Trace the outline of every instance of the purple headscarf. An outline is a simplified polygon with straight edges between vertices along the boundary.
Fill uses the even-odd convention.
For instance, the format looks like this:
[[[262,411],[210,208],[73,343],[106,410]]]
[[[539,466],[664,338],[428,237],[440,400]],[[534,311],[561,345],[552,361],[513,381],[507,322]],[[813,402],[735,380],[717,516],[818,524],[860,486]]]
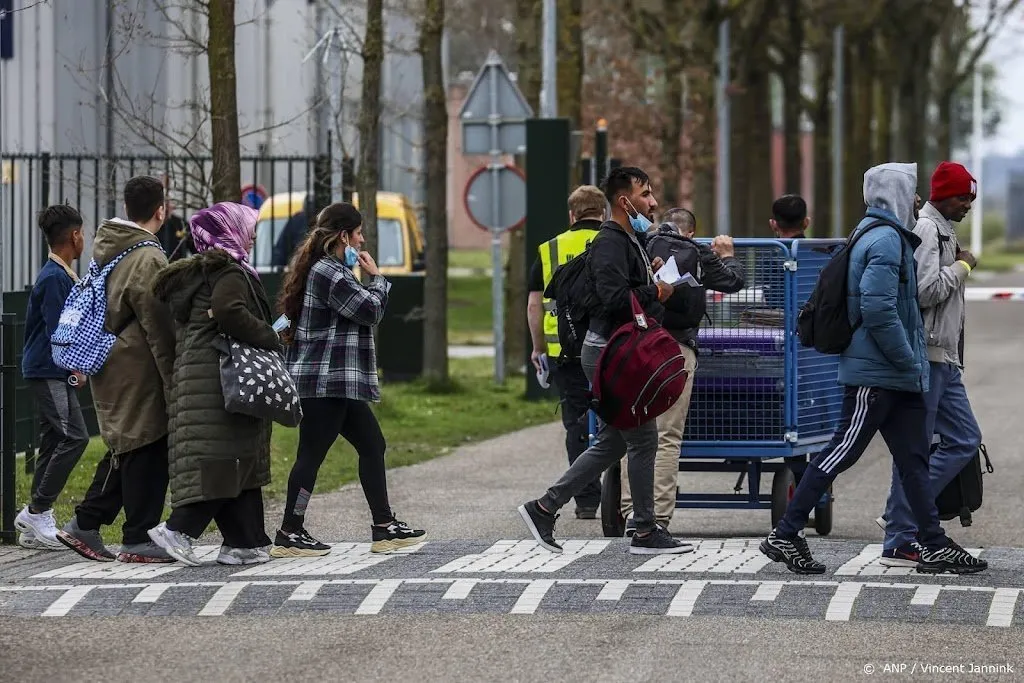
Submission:
[[[244,268],[256,276],[256,269],[249,263],[249,254],[255,239],[255,229],[259,212],[251,207],[231,202],[222,202],[197,211],[190,219],[192,240],[198,252],[204,252],[210,249],[220,249],[228,253]]]

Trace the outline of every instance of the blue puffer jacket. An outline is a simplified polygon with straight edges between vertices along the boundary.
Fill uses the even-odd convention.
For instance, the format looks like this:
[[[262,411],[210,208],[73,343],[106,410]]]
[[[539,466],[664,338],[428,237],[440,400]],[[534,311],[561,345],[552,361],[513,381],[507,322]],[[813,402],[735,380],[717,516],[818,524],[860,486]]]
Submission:
[[[839,361],[838,379],[842,385],[875,387],[907,392],[927,392],[929,380],[929,369],[923,323],[918,303],[914,251],[921,241],[913,232],[913,209],[916,179],[916,164],[890,164],[874,167],[865,173],[864,196],[868,211],[854,233],[878,219],[891,220],[898,228],[881,226],[871,230],[856,243],[851,253],[848,277],[848,306],[851,324],[861,323]]]

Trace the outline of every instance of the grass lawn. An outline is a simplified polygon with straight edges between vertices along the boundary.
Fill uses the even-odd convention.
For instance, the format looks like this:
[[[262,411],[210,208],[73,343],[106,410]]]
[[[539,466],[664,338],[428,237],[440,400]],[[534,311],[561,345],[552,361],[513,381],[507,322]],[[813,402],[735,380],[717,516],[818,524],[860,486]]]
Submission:
[[[490,249],[459,249],[449,251],[449,268],[461,268],[487,270],[492,267],[492,255]],[[507,260],[507,249],[503,249],[503,258]]]
[[[448,314],[449,344],[460,344],[489,345],[493,343],[492,322],[492,300],[491,291],[492,281],[490,277],[472,276],[466,277],[448,278]]]
[[[1021,266],[1024,266],[1024,252],[1020,251],[1007,251],[1000,248],[999,245],[989,245],[978,258],[978,269],[996,272],[1010,272]]]
[[[430,394],[422,383],[387,384],[382,387],[383,401],[375,408],[388,442],[387,467],[410,465],[444,455],[461,445],[557,419],[554,405],[549,402],[528,402],[523,397],[523,380],[521,376],[510,377],[504,386],[498,387],[493,384],[490,359],[458,359],[451,362],[451,374],[457,385],[450,393]],[[87,489],[104,449],[99,439],[93,439],[87,452],[73,473],[55,508],[58,525],[66,522]],[[264,490],[268,499],[283,499],[297,444],[297,430],[275,425],[272,441],[272,483]],[[357,461],[354,451],[340,438],[330,452],[319,472],[317,490],[324,493],[357,479]],[[22,506],[28,497],[31,479],[19,462],[18,501]],[[119,543],[122,518],[103,531],[106,541],[111,544]]]

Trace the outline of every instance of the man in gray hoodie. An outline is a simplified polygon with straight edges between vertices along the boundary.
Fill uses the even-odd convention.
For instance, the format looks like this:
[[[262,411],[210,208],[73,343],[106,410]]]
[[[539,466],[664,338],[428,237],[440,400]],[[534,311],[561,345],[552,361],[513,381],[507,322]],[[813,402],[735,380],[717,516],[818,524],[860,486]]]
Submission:
[[[918,285],[918,296],[924,324],[930,373],[929,389],[925,397],[927,435],[939,434],[940,441],[929,459],[929,471],[933,497],[952,481],[977,452],[981,441],[981,432],[974,415],[962,380],[965,282],[977,262],[971,252],[960,249],[953,223],[959,223],[970,209],[977,192],[977,182],[962,165],[944,161],[939,164],[931,179],[930,199],[921,210],[914,232],[922,243],[915,251]],[[895,467],[884,519],[886,532],[881,563],[886,566],[915,566],[919,560],[918,529]]]

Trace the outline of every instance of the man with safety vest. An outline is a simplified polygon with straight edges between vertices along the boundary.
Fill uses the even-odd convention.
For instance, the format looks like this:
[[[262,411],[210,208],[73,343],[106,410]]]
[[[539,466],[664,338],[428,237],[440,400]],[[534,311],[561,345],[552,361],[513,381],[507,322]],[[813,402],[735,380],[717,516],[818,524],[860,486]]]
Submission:
[[[557,268],[585,251],[596,235],[605,217],[607,204],[604,193],[593,185],[582,185],[572,192],[568,200],[571,228],[539,246],[538,255],[530,271],[527,313],[533,346],[531,359],[538,373],[548,372],[559,393],[562,419],[566,432],[566,449],[570,465],[586,450],[588,443],[588,423],[587,419],[589,384],[578,357],[564,357],[558,338],[557,319],[553,300],[545,299],[543,293]],[[601,486],[599,477],[589,484],[576,497],[576,517],[580,519],[595,519],[601,496]]]

